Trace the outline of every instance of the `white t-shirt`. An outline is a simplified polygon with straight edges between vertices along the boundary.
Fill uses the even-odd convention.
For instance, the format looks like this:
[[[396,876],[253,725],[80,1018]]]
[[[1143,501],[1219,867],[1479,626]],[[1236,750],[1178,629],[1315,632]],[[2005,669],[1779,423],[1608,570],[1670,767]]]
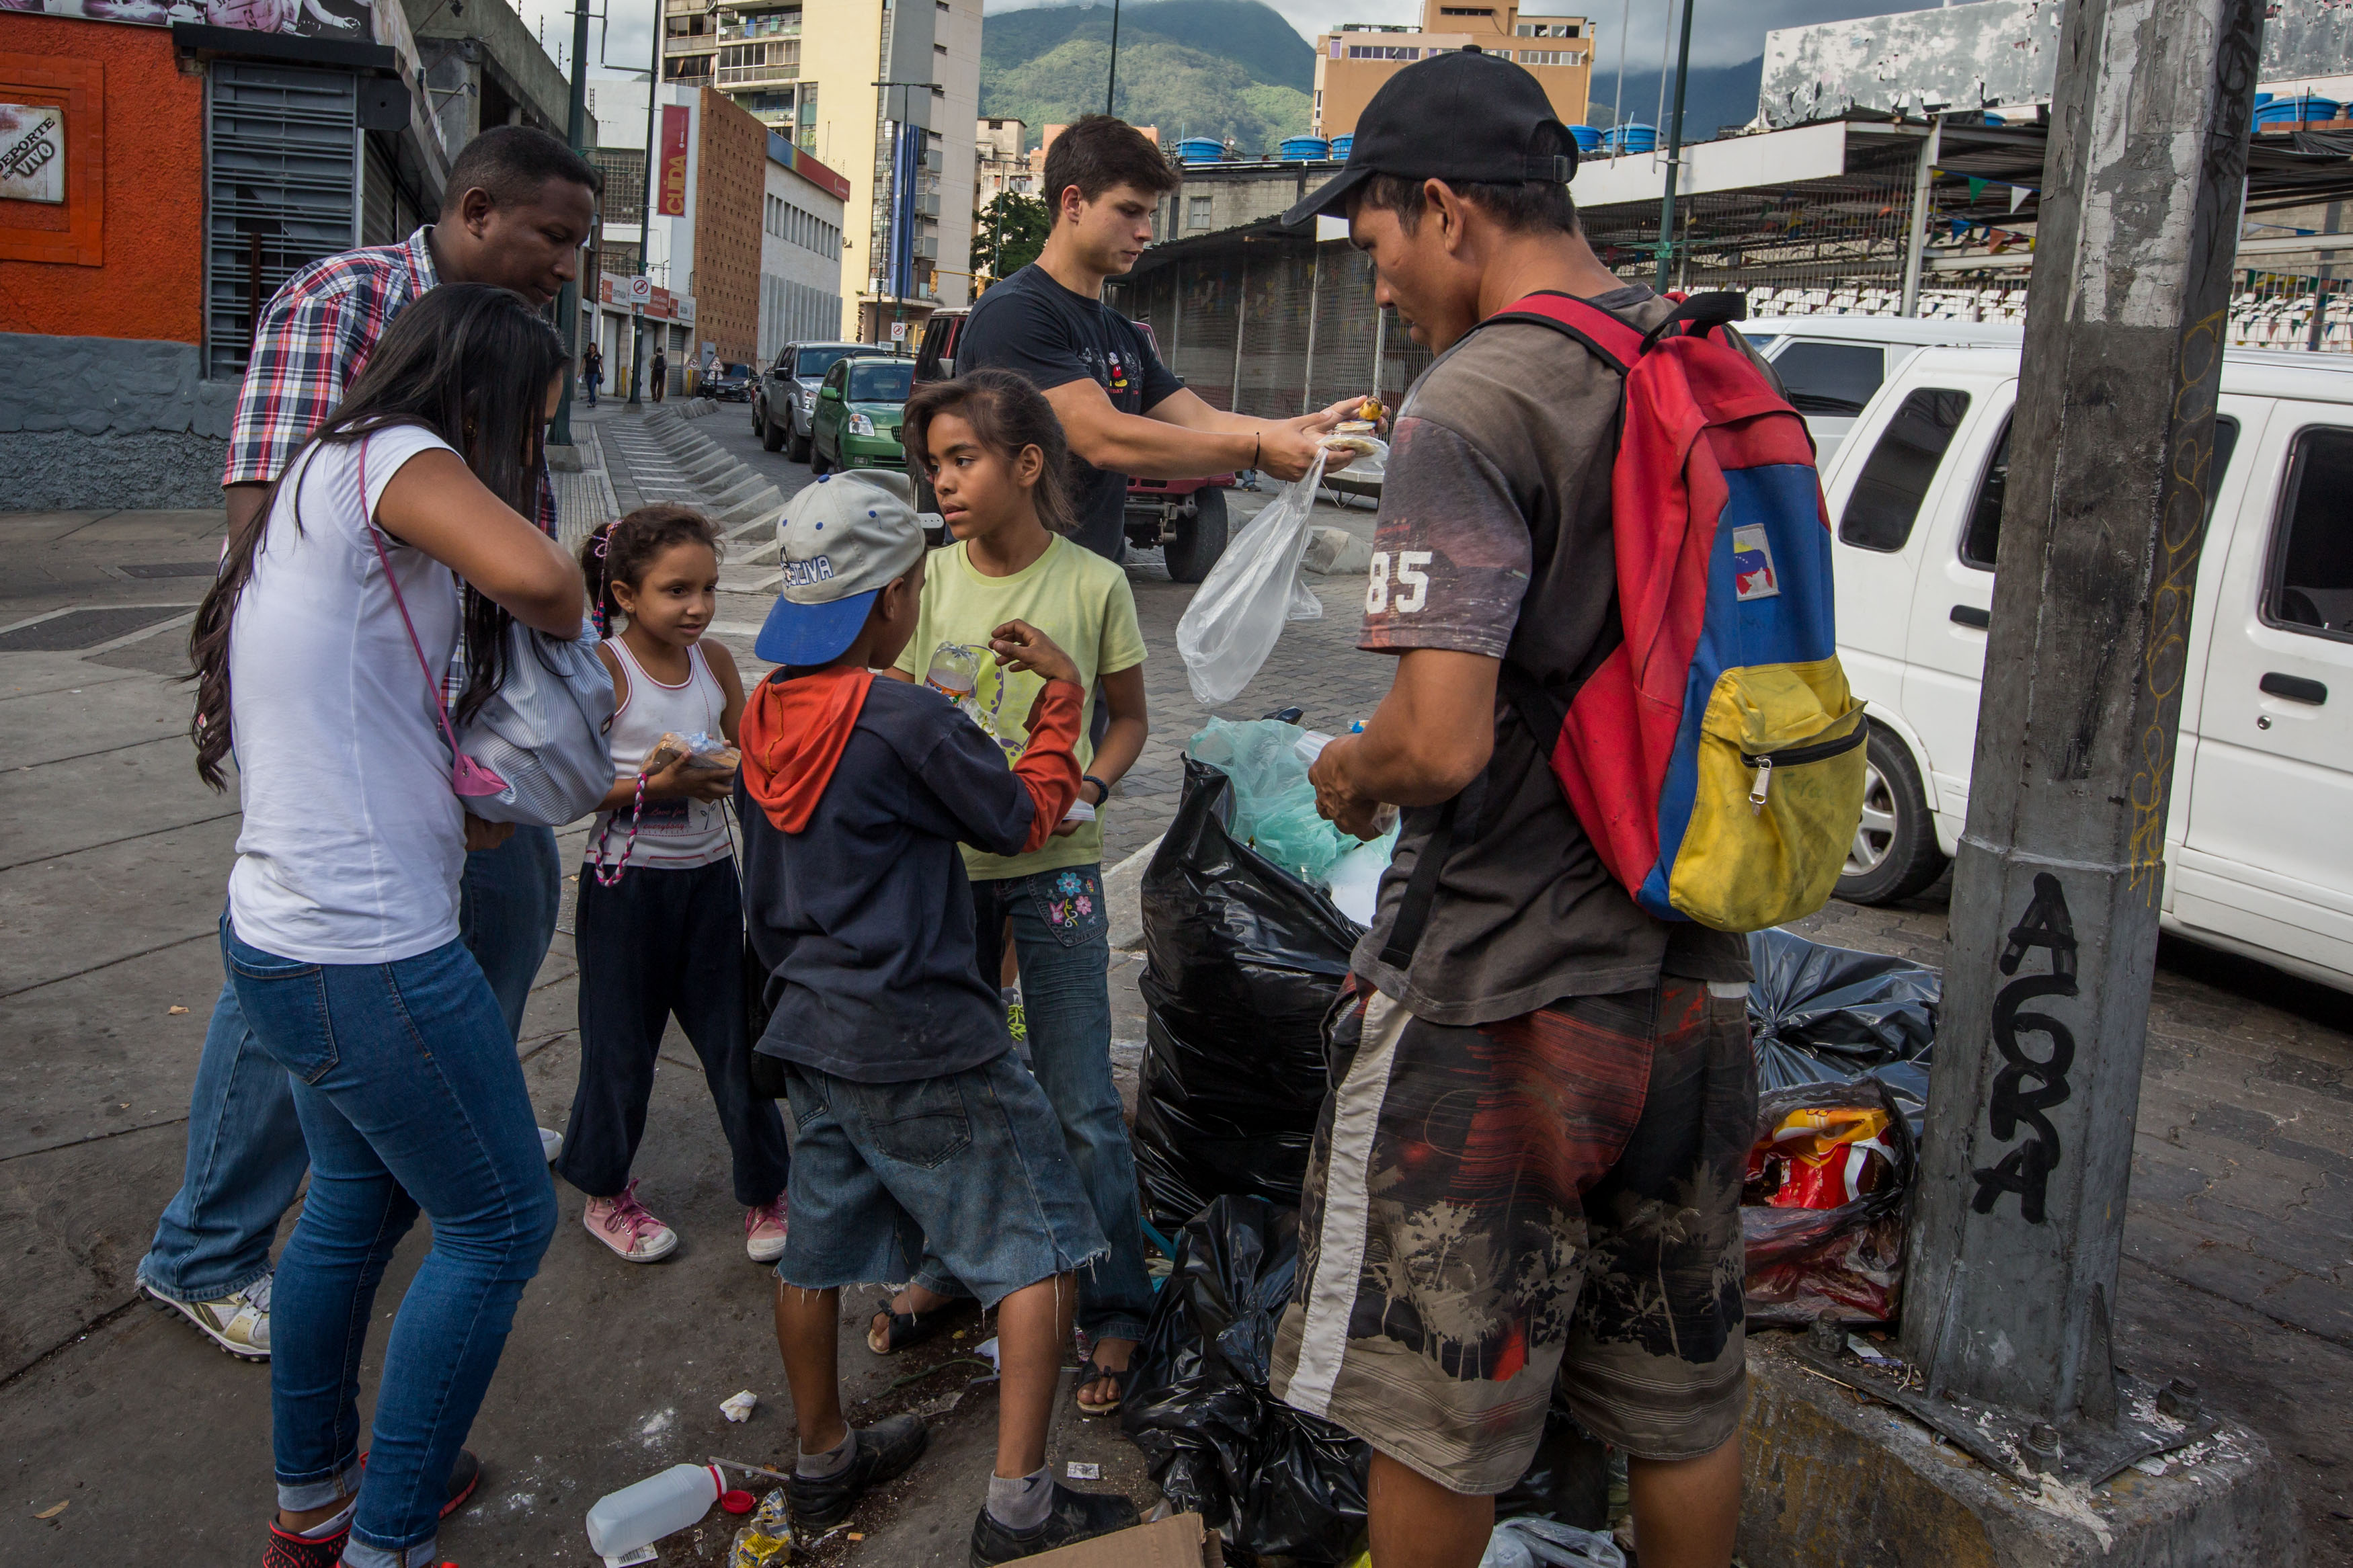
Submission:
[[[232,620],[229,645],[232,727],[244,815],[227,899],[237,936],[257,949],[294,961],[334,964],[391,963],[456,940],[465,842],[461,805],[450,787],[451,752],[434,713],[438,696],[413,651],[365,527],[394,474],[418,452],[452,447],[416,426],[396,426],[355,443],[315,446],[301,458],[298,482],[281,486]],[[421,552],[384,535],[384,544],[427,661],[437,675],[449,665],[458,639],[460,599],[453,573]],[[363,444],[367,496],[360,497]]]

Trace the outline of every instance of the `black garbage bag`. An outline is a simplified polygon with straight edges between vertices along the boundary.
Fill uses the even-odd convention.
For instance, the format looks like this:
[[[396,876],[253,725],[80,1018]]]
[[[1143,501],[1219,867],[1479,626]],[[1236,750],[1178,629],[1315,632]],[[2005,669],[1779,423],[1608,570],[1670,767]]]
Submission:
[[[1894,1322],[1900,1310],[1906,1210],[1917,1177],[1916,1142],[1897,1094],[1884,1082],[1868,1075],[1845,1082],[1818,1082],[1762,1092],[1741,1213],[1746,1247],[1746,1310],[1750,1326],[1801,1326],[1820,1318],[1853,1324]],[[1879,1111],[1886,1125],[1871,1148],[1856,1156],[1854,1170],[1868,1174],[1872,1186],[1859,1194],[1849,1193],[1844,1164],[1797,1173],[1772,1164],[1777,1134],[1794,1113],[1818,1110],[1852,1117]],[[1804,1196],[1818,1204],[1843,1197],[1830,1206],[1773,1206],[1764,1193],[1778,1183],[1782,1203]]]
[[[1922,1124],[1941,994],[1939,973],[1909,961],[1820,943],[1777,927],[1748,935],[1754,973],[1747,998],[1760,1091],[1873,1077],[1887,1086],[1916,1136]]]
[[[1119,1415],[1124,1428],[1144,1452],[1152,1475],[1176,1511],[1198,1511],[1237,1555],[1285,1557],[1304,1564],[1340,1564],[1358,1547],[1365,1528],[1369,1447],[1326,1421],[1293,1410],[1268,1392],[1275,1329],[1295,1287],[1298,1249],[1296,1212],[1253,1197],[1220,1197],[1179,1230],[1174,1272],[1159,1292]],[[1499,1518],[1535,1512],[1591,1529],[1606,1528],[1608,1480],[1605,1449],[1569,1416],[1556,1408],[1528,1472],[1497,1501]]]
[[[1148,965],[1139,985],[1147,1007],[1147,1049],[1140,1074],[1134,1145],[1146,1212],[1163,1230],[1183,1225],[1220,1194],[1250,1194],[1295,1207],[1327,1079],[1323,1026],[1345,977],[1358,931],[1325,897],[1230,837],[1232,782],[1219,769],[1187,758],[1182,802],[1143,879],[1142,904]]]

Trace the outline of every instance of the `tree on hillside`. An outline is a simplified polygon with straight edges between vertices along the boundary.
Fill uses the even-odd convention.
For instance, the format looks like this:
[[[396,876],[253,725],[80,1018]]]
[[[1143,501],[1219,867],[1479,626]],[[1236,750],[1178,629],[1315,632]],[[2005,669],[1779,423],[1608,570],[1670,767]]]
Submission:
[[[976,277],[1004,278],[1034,260],[1042,249],[1050,226],[1050,213],[1042,198],[1011,191],[999,192],[976,216],[973,230],[970,267]]]

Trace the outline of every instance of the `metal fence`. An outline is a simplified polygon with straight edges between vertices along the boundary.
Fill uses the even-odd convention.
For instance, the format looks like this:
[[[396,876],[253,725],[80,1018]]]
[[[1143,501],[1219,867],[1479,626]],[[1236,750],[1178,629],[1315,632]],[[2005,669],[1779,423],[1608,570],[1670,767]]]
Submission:
[[[1252,239],[1172,261],[1124,286],[1114,303],[1151,327],[1166,363],[1199,395],[1214,406],[1267,417],[1289,417],[1352,395],[1376,391],[1393,404],[1430,362],[1430,354],[1412,342],[1394,311],[1375,307],[1370,260],[1345,244],[1277,237]]]

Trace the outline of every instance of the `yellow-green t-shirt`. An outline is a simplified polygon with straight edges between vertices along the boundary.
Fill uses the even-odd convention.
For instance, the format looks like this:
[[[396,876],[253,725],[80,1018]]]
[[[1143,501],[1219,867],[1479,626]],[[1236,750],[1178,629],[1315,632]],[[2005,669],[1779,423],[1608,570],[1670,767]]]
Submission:
[[[1139,666],[1146,654],[1124,569],[1061,536],[1054,536],[1037,562],[1003,578],[985,575],[970,565],[967,544],[960,542],[930,555],[915,631],[896,666],[918,680],[927,680],[944,646],[979,648],[974,700],[1008,751],[1008,767],[1027,744],[1026,719],[1042,682],[1035,674],[1003,670],[986,649],[992,630],[1016,618],[1036,626],[1072,658],[1087,693],[1076,753],[1082,773],[1092,760],[1090,732],[1101,678]],[[1099,819],[1025,856],[1001,857],[964,847],[967,873],[975,880],[1000,879],[1101,862],[1103,828]]]

